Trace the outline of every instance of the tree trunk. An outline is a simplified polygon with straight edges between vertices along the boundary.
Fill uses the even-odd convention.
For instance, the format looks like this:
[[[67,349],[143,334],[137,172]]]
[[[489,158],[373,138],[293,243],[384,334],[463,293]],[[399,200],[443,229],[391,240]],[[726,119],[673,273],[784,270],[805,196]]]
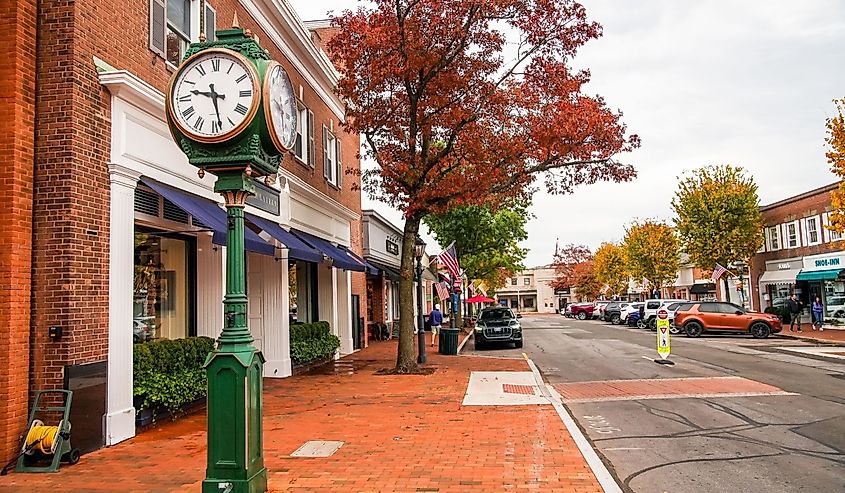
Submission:
[[[399,287],[400,304],[399,308],[400,318],[399,341],[396,368],[399,372],[414,371],[417,367],[415,347],[414,326],[415,319],[413,302],[414,298],[413,293],[414,274],[416,265],[415,246],[421,219],[418,215],[406,218],[404,228],[400,270],[401,276]]]

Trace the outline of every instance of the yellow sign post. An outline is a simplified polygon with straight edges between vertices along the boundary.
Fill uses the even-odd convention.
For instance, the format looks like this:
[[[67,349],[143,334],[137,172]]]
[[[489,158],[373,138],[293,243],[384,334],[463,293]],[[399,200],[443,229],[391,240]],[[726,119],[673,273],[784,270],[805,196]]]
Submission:
[[[654,361],[661,364],[675,364],[667,359],[671,351],[670,344],[670,321],[668,318],[668,312],[664,309],[661,308],[657,314],[656,327],[657,325],[657,351],[661,359],[659,360]]]

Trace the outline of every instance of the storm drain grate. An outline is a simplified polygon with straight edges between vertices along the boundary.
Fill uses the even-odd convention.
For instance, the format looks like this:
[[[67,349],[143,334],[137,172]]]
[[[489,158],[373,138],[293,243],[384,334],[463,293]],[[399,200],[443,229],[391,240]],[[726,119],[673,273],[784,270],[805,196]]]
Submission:
[[[502,386],[505,393],[517,394],[528,395],[535,395],[535,391],[533,386],[526,385],[504,384]]]
[[[342,441],[333,441],[313,440],[304,443],[304,444],[291,454],[291,457],[330,457],[345,443]]]

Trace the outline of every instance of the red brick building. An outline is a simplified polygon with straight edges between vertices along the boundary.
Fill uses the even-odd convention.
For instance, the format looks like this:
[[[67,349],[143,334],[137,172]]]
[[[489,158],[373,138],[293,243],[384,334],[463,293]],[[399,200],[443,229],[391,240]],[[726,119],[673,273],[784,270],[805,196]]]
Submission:
[[[813,190],[761,207],[764,225],[765,245],[752,259],[750,268],[752,295],[762,309],[771,306],[782,306],[791,293],[795,292],[804,303],[809,305],[817,295],[824,303],[827,321],[835,323],[834,319],[845,319],[845,245],[842,234],[827,229],[831,207],[830,192],[839,185],[833,184]]]
[[[156,337],[216,336],[222,326],[225,244],[209,219],[219,217],[221,198],[212,192],[213,176],[199,177],[171,138],[164,114],[164,91],[189,43],[231,25],[234,15],[287,70],[299,100],[300,120],[296,149],[285,155],[277,180],[263,189],[263,198],[278,210],[248,207],[252,228],[246,233],[250,328],[266,358],[265,377],[290,375],[289,324],[294,315],[301,321],[327,320],[342,341],[341,353],[349,353],[362,344],[360,327],[365,326],[366,286],[362,255],[358,149],[360,137],[341,131],[346,106],[334,93],[338,75],[313,35],[287,3],[268,0],[158,0],[100,1],[10,0],[0,10],[0,37],[10,49],[0,69],[0,112],[2,118],[0,185],[4,193],[0,246],[0,459],[6,460],[18,448],[32,391],[53,388],[74,389],[74,444],[84,449],[115,444],[135,434],[135,413],[132,396],[132,344]],[[61,327],[62,337],[49,337],[49,327]]]

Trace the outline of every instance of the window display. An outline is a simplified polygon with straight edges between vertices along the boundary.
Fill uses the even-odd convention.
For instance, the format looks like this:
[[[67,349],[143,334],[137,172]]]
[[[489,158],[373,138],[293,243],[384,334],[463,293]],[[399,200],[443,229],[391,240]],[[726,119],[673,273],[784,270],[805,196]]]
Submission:
[[[137,343],[160,338],[177,339],[191,335],[191,323],[192,297],[190,280],[192,279],[189,240],[172,237],[159,233],[136,230],[135,237],[134,293],[133,322],[133,340]]]

